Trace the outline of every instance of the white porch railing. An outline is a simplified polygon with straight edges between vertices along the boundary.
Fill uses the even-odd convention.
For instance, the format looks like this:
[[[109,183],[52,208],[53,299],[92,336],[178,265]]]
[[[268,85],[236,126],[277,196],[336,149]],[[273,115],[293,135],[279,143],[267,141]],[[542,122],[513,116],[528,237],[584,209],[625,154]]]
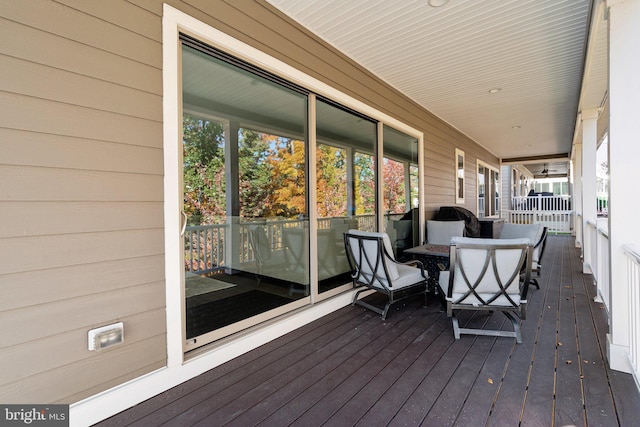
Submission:
[[[610,269],[608,228],[606,220],[598,220],[597,222],[587,221],[584,238],[585,240],[584,248],[588,248],[589,254],[584,254],[585,260],[593,275],[594,280],[596,283],[598,294],[597,301],[603,303],[607,311],[610,312],[610,305],[611,301],[610,296],[611,292],[610,287],[610,277],[609,273]]]
[[[571,208],[572,201],[571,196],[545,196],[538,195],[534,196],[513,197],[511,201],[511,209],[502,211],[501,215],[507,222],[525,224],[533,224],[540,223],[547,227],[549,232],[554,233],[571,233],[574,228],[574,212]]]
[[[629,290],[629,335],[630,339],[629,358],[633,372],[632,373],[635,378],[637,384],[640,384],[640,248],[635,245],[624,245],[623,250],[627,258],[627,286]]]

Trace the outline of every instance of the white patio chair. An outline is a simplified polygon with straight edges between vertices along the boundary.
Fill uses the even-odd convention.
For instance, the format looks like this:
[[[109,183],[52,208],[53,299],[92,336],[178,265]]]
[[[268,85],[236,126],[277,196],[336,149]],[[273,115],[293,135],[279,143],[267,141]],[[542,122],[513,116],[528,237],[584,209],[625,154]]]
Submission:
[[[427,236],[426,244],[445,245],[449,245],[452,237],[462,237],[465,229],[465,221],[449,221],[427,220]]]
[[[413,261],[402,263],[395,260],[388,235],[384,233],[350,230],[344,235],[345,247],[350,267],[354,287],[364,287],[355,293],[352,305],[361,305],[381,315],[383,320],[386,318],[389,308],[393,303],[418,294],[424,294],[426,306],[427,275],[421,262]],[[380,308],[359,299],[360,293],[371,290],[387,295],[388,301],[384,308]]]
[[[548,227],[543,227],[543,231],[539,239],[535,244],[533,249],[532,262],[532,274],[534,273],[538,276],[540,276],[542,266],[541,262],[542,258],[546,245],[546,241],[548,233]],[[532,277],[531,281],[539,290],[539,285],[537,279]]]
[[[501,239],[528,238],[534,247],[532,257],[532,272],[536,271],[539,276],[540,268],[540,259],[546,243],[547,231],[547,227],[545,227],[541,224],[521,224],[507,223],[504,224],[499,237]],[[536,278],[531,278],[529,283],[534,285],[538,290],[540,287]]]
[[[520,320],[524,320],[526,316],[527,292],[531,269],[532,245],[529,239],[492,239],[454,238],[451,243],[450,254],[450,271],[440,272],[439,286],[446,296],[447,315],[452,318],[455,339],[459,339],[461,334],[468,334],[515,337],[517,342],[521,344]],[[460,328],[453,310],[477,310],[502,311],[513,323],[514,332],[494,330]]]

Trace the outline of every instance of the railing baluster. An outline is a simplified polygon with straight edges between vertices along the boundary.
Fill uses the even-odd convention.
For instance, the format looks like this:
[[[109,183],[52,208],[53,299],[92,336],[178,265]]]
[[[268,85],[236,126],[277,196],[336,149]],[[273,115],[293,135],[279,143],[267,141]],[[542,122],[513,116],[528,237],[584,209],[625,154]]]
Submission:
[[[632,366],[634,376],[637,382],[640,377],[640,325],[640,248],[634,245],[624,245],[623,250],[627,258],[627,285],[629,292],[629,342],[629,360]]]
[[[558,232],[567,233],[573,231],[573,211],[571,208],[572,198],[569,196],[547,196],[538,195],[534,196],[524,196],[512,197],[511,204],[512,209],[505,211],[501,216],[506,217],[511,222],[524,224],[541,223],[548,227],[550,232]]]

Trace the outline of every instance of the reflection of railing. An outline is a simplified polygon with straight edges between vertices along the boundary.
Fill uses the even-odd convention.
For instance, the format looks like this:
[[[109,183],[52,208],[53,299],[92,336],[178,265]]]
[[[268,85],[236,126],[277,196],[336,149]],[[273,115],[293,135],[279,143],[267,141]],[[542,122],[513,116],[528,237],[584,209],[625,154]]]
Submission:
[[[186,226],[184,237],[185,251],[185,266],[187,271],[196,272],[202,274],[214,271],[225,265],[223,248],[224,236],[227,225],[207,225],[205,226]]]
[[[629,358],[636,381],[640,380],[640,248],[634,245],[623,245],[624,252],[627,257],[627,287],[629,290],[629,335],[630,339]]]
[[[571,196],[547,196],[537,195],[535,196],[513,197],[511,203],[512,209],[502,211],[502,216],[508,222],[526,224],[540,223],[548,227],[549,232],[562,233],[568,233],[573,231],[574,218],[574,212],[571,208]]]
[[[193,226],[186,226],[184,237],[185,261],[185,270],[197,274],[207,274],[229,266],[233,263],[225,252],[225,240],[234,239],[235,250],[233,250],[239,264],[251,263],[255,262],[254,248],[250,244],[249,232],[251,227],[261,226],[266,234],[270,251],[275,252],[282,251],[284,247],[282,230],[286,228],[298,228],[303,227],[306,220],[264,220],[266,221],[245,222],[235,225],[238,234],[232,237],[230,231],[232,224],[220,224]],[[358,225],[353,228],[371,231],[375,230],[375,218],[373,214],[352,217]],[[333,221],[343,219],[347,217],[337,217],[335,218],[322,218],[318,220],[318,229],[330,229]]]

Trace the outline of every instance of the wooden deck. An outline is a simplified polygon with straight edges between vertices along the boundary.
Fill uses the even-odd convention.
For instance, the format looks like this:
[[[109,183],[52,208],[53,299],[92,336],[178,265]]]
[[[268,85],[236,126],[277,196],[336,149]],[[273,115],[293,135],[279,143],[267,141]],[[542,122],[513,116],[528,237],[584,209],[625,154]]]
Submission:
[[[633,426],[640,420],[640,397],[632,376],[608,369],[605,361],[606,315],[601,304],[593,302],[595,290],[591,277],[581,274],[581,264],[572,237],[550,235],[544,256],[540,290],[533,290],[526,319],[522,324],[523,344],[517,345],[514,339],[463,335],[459,341],[454,340],[451,323],[434,299],[425,310],[419,299],[391,309],[386,321],[360,307],[349,306],[250,352],[105,421],[100,425],[239,426],[353,426],[481,426]],[[469,314],[459,315],[461,324],[511,328],[502,314]]]

